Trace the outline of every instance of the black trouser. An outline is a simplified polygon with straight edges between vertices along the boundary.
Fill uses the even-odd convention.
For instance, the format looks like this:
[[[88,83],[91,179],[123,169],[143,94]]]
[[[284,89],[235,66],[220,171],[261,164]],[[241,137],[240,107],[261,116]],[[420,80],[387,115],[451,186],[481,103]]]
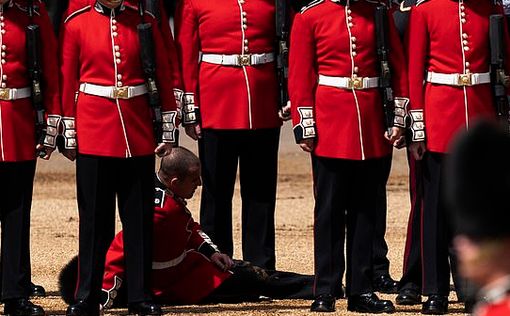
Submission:
[[[20,162],[0,162],[0,211],[1,233],[1,297],[3,301],[18,298],[25,298],[29,296],[31,279],[30,252],[30,216],[36,160]]]
[[[423,236],[422,240],[423,290],[423,295],[448,295],[450,290],[450,259],[454,265],[456,261],[454,252],[450,250],[452,238],[448,216],[446,210],[443,189],[443,162],[446,156],[445,154],[427,152],[424,157],[423,173],[424,195],[424,203],[422,225],[422,232]]]
[[[377,198],[376,219],[373,246],[373,277],[377,278],[383,275],[389,275],[389,269],[390,263],[387,257],[388,251],[388,246],[385,239],[387,215],[387,184],[391,169],[392,163],[392,155],[382,158],[382,167],[380,171],[380,180]]]
[[[404,256],[403,269],[403,275],[399,284],[399,290],[411,289],[421,293],[422,285],[422,270],[421,247],[421,225],[423,202],[423,175],[422,166],[423,162],[415,160],[409,150],[407,153],[409,168],[409,188],[411,203],[411,208],[408,223]]]
[[[153,179],[155,164],[153,156],[136,157],[127,159],[78,155],[76,164],[77,168],[77,194],[80,220],[79,247],[79,266],[78,285],[76,295],[76,300],[86,300],[93,304],[99,304],[106,254],[115,233],[115,199],[117,195],[118,207],[124,233],[124,248],[126,268],[126,280],[122,280],[127,285],[128,295],[128,302],[133,303],[149,299],[149,286],[151,267],[151,256],[154,188]]]
[[[342,279],[345,231],[347,227],[347,269],[346,284],[348,296],[357,295],[372,292],[372,254],[378,191],[380,181],[378,177],[381,173],[384,163],[383,159],[375,159],[363,161],[323,158],[312,155],[312,165],[314,173],[315,198],[314,225],[315,295],[328,294],[334,295],[338,292]]]
[[[218,246],[220,250],[232,257],[233,251],[232,224],[232,200],[238,164],[239,163],[242,206],[242,243],[243,259],[263,268],[270,269],[275,269],[275,235],[274,218],[276,195],[277,167],[278,150],[280,129],[244,130],[218,130],[204,129],[199,144],[203,184],[200,214],[200,219],[202,228]]]

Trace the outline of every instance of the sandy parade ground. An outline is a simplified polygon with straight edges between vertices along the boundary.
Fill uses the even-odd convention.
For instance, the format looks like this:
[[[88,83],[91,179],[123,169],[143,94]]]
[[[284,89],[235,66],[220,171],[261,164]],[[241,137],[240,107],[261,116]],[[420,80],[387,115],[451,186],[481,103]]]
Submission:
[[[39,162],[36,176],[31,230],[32,272],[34,282],[43,285],[48,292],[48,297],[34,301],[42,305],[50,315],[65,315],[66,304],[58,296],[57,278],[60,270],[65,263],[77,253],[78,243],[78,218],[75,183],[74,164],[64,159],[60,154],[56,154],[50,162]],[[294,143],[288,123],[283,130],[280,154],[277,209],[276,213],[277,269],[309,274],[313,274],[313,242],[312,238],[313,204],[309,156],[301,151]],[[404,151],[395,152],[395,158],[391,177],[388,186],[389,206],[387,240],[389,244],[392,276],[397,279],[401,277],[405,237],[409,208],[408,185],[407,176],[408,170]],[[311,301],[291,300],[230,305],[226,304],[199,306],[164,307],[165,315],[280,315],[308,315]],[[234,223],[236,247],[236,258],[240,258],[240,209],[239,188],[237,184],[234,205]],[[397,306],[397,315],[418,315],[422,306],[406,307]],[[337,311],[334,315],[362,315],[346,312],[346,300],[338,300]],[[187,204],[198,220],[199,193],[198,189],[196,197]],[[196,145],[185,136],[181,136],[182,144],[196,152]],[[451,314],[462,315],[462,305],[453,303],[450,307]],[[109,310],[107,314],[116,315],[125,315],[128,310]],[[385,298],[394,300],[395,295],[382,295]]]

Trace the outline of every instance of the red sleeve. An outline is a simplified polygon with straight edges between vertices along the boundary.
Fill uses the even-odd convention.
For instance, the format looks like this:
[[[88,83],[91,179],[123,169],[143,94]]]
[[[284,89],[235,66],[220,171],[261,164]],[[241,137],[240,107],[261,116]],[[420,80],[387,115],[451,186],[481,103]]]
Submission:
[[[198,20],[191,0],[181,0],[176,11],[175,22],[177,51],[179,59],[181,63],[184,92],[184,99],[183,124],[187,125],[199,123],[198,85],[199,65],[199,59],[200,45],[198,31]]]
[[[410,103],[410,109],[409,114],[411,118],[412,141],[425,141],[425,134],[423,113],[424,107],[424,94],[425,88],[423,83],[424,79],[426,60],[429,50],[429,37],[427,29],[427,21],[418,7],[412,7],[409,18],[409,27],[406,39],[406,48],[408,56],[409,89]]]
[[[172,80],[168,80],[172,77],[172,69],[169,61],[168,54],[163,37],[159,29],[156,19],[152,18],[151,20],[156,62],[156,81],[160,97],[160,102],[162,110],[163,126],[163,134],[162,141],[166,143],[174,143],[177,141],[176,128],[178,121],[178,116],[176,100],[174,97],[173,88],[174,88]]]
[[[75,102],[76,98],[76,94],[79,88],[80,67],[79,58],[80,51],[79,40],[80,36],[78,26],[75,19],[63,24],[61,29],[59,41],[60,43],[60,49],[59,53],[60,67],[61,97],[63,129],[62,133],[64,137],[65,141],[64,145],[66,149],[76,149],[75,114],[76,106]]]
[[[401,40],[392,15],[392,9],[388,13],[390,50],[389,59],[390,67],[392,70],[392,84],[395,109],[394,125],[398,127],[404,128],[406,127],[405,118],[407,114],[408,106],[409,102],[408,81],[407,63],[405,62],[406,58]]]
[[[210,258],[212,254],[218,252],[218,248],[212,241],[209,236],[202,231],[200,225],[192,219],[193,222],[190,227],[192,231],[192,233],[187,246],[188,249],[193,249],[198,251],[208,258]]]
[[[315,95],[317,80],[317,74],[315,64],[316,59],[315,52],[315,44],[313,31],[302,14],[297,14],[294,19],[291,35],[289,54],[289,92],[291,103],[291,111],[294,128],[294,132],[297,142],[306,139],[315,138],[315,124],[314,117]]]
[[[40,28],[41,40],[42,78],[44,103],[46,108],[47,114],[52,115],[60,115],[61,111],[60,88],[58,71],[58,46],[56,38],[54,34],[52,25],[45,7],[43,3],[39,3],[39,11],[40,15],[38,24]]]

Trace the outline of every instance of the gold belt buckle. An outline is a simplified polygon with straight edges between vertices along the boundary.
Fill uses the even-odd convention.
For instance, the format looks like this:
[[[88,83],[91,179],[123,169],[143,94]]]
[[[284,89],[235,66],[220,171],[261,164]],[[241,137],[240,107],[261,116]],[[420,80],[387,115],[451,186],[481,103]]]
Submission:
[[[251,66],[251,56],[250,54],[244,55],[238,55],[238,64],[241,66]]]
[[[10,88],[0,88],[0,100],[4,100],[5,101],[10,100]]]
[[[364,84],[363,79],[362,77],[354,77],[349,80],[348,87],[350,89],[362,89],[364,88]]]
[[[114,100],[115,99],[129,99],[128,88],[127,86],[123,86],[123,87],[114,88],[113,93]]]
[[[471,86],[472,84],[472,78],[471,74],[459,74],[458,80],[458,84],[461,86]]]

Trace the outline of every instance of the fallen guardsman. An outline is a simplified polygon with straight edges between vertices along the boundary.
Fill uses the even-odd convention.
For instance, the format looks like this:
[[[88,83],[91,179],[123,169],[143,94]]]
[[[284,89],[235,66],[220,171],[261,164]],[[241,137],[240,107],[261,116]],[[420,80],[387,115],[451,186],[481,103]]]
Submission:
[[[313,299],[312,288],[314,277],[287,272],[265,270],[243,261],[233,261],[229,256],[221,253],[206,234],[202,232],[198,223],[194,221],[191,213],[186,207],[186,199],[190,199],[201,184],[199,159],[186,148],[174,148],[170,155],[163,158],[156,179],[153,237],[153,246],[151,284],[152,295],[158,303],[171,305],[213,303],[234,303],[257,300],[262,296],[277,299]],[[115,237],[107,253],[101,297],[103,308],[125,306],[126,300],[123,285],[125,281],[125,273],[123,243],[123,233],[121,230]],[[67,304],[73,304],[77,277],[78,261],[76,256],[62,270],[60,276],[60,294]]]

